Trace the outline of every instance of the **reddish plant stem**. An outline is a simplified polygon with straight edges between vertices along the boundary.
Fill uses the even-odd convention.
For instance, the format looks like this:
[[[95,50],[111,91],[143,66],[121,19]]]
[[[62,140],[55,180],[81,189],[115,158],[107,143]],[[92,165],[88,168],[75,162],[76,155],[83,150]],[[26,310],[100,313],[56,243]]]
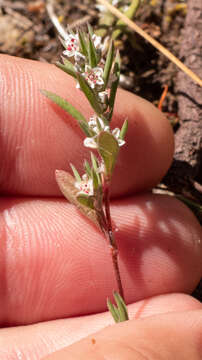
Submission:
[[[120,272],[118,261],[118,250],[115,238],[113,234],[111,218],[110,209],[109,185],[109,183],[110,183],[108,179],[103,179],[103,186],[104,200],[103,198],[105,208],[106,222],[107,223],[106,234],[108,238],[111,250],[112,261],[116,279],[119,293],[124,300],[124,295]]]

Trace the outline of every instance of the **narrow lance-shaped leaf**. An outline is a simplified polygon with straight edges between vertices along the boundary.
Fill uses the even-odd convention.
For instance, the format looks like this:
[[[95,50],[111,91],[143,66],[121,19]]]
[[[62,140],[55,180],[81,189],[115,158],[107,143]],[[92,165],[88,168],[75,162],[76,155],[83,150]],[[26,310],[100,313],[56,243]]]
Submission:
[[[91,152],[91,159],[92,165],[95,171],[99,170],[98,169],[98,161],[95,155]]]
[[[101,185],[101,179],[99,171],[98,162],[98,161],[95,155],[91,152],[91,160],[94,171],[97,177],[98,186],[99,185]]]
[[[108,298],[107,301],[107,306],[115,322],[118,323],[119,321],[119,315],[117,309]]]
[[[129,19],[133,19],[140,5],[141,0],[132,0],[131,4],[128,9],[124,12],[124,15],[128,17]],[[120,35],[123,30],[121,29],[117,29],[113,32],[112,37],[114,40]],[[123,20],[119,19],[116,24],[116,27],[120,27],[124,29],[126,26]]]
[[[93,187],[95,191],[98,189],[99,185],[98,178],[96,173],[94,169],[92,167],[92,172],[91,170],[93,182]]]
[[[88,57],[88,51],[87,44],[86,40],[85,35],[80,29],[78,32],[80,44],[82,53],[84,54],[84,56]]]
[[[117,322],[122,322],[128,320],[129,320],[127,308],[125,303],[121,296],[116,292],[114,292],[114,297],[116,304],[117,305],[112,304],[110,300],[107,301],[107,304],[108,308],[112,315],[116,323]]]
[[[88,48],[88,55],[89,61],[91,68],[93,68],[97,66],[98,60],[98,59],[95,47],[93,42],[92,39],[91,35],[89,35]]]
[[[86,159],[84,162],[84,167],[86,172],[89,177],[91,177],[92,173],[91,175],[91,169],[90,165]]]
[[[114,297],[116,301],[118,309],[119,317],[119,322],[121,322],[125,321],[129,319],[128,317],[128,313],[125,303],[122,298],[119,294],[115,292],[114,295]]]
[[[94,92],[88,84],[88,83],[85,79],[81,74],[77,73],[77,78],[81,89],[87,98],[90,103],[92,107],[98,115],[102,113],[102,107],[101,107],[97,98]]]
[[[59,106],[73,117],[78,121],[79,125],[84,132],[88,137],[92,137],[94,134],[94,132],[89,129],[88,123],[84,116],[72,105],[64,99],[57,95],[49,91],[45,90],[41,90],[41,93],[51,100],[56,104]]]
[[[106,172],[109,178],[111,177],[115,165],[119,150],[119,146],[117,141],[113,135],[107,132],[101,132],[98,137],[98,141],[97,142],[98,146],[98,150],[105,164],[105,166]]]
[[[113,82],[112,83],[110,91],[109,105],[110,111],[108,116],[108,120],[110,121],[112,117],[115,100],[117,90],[119,82],[120,74],[120,57],[119,52],[117,52],[115,61],[114,66],[113,74],[116,76],[116,80]]]
[[[119,138],[123,140],[125,137],[126,133],[128,129],[128,120],[126,119],[123,124],[120,132]]]
[[[56,66],[62,70],[63,71],[67,73],[71,76],[75,78],[77,78],[75,69],[72,63],[68,60],[63,58],[63,60],[64,64],[59,63],[61,62],[56,62]]]
[[[91,36],[92,37],[94,33],[92,26],[88,23],[87,22],[88,31]]]
[[[73,164],[70,164],[71,167],[76,180],[79,182],[82,181],[82,180],[77,170]]]
[[[106,61],[104,69],[103,78],[105,86],[106,89],[107,85],[109,78],[111,70],[114,57],[114,45],[112,41],[111,41],[107,55]]]

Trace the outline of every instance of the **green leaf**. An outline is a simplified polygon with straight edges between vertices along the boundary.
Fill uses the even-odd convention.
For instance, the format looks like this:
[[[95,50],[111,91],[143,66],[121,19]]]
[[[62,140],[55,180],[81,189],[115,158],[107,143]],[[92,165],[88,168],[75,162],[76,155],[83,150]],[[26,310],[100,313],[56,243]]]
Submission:
[[[91,159],[92,165],[95,171],[99,170],[98,169],[98,161],[95,155],[91,152]]]
[[[75,78],[77,78],[75,69],[72,63],[68,60],[63,58],[64,64],[62,64],[59,62],[55,63],[57,64],[55,65],[63,71],[67,73],[71,76]]]
[[[68,102],[64,99],[57,95],[49,91],[45,90],[41,90],[41,93],[51,100],[56,104],[59,106],[73,117],[78,121],[79,125],[84,132],[88,137],[92,137],[94,134],[94,132],[89,128],[88,123],[84,116],[75,108]]]
[[[84,167],[86,172],[89,177],[91,177],[92,176],[91,169],[90,165],[86,159],[84,162]]]
[[[119,138],[123,140],[125,137],[126,133],[128,129],[128,120],[126,119],[123,124],[120,132]]]
[[[74,166],[73,164],[70,164],[71,167],[76,180],[79,182],[82,181],[82,180],[77,170]]]
[[[80,29],[78,32],[80,42],[81,50],[85,57],[86,56],[88,59],[87,41],[86,43],[85,35]]]
[[[114,297],[116,304],[117,305],[112,304],[110,300],[107,300],[107,304],[108,308],[112,315],[116,323],[125,321],[129,320],[127,308],[125,303],[122,297],[116,292],[113,293]]]
[[[95,155],[91,152],[91,157],[92,167],[93,167],[91,171],[94,172],[97,178],[97,182],[99,187],[101,184],[101,179],[99,171],[99,165],[98,160]]]
[[[91,171],[93,182],[93,187],[95,191],[98,189],[99,185],[98,177],[96,172],[92,167]]]
[[[107,132],[101,132],[98,137],[98,141],[97,142],[98,146],[98,150],[105,164],[105,166],[106,172],[109,177],[111,177],[115,165],[119,150],[119,146],[117,141],[113,135]]]
[[[128,17],[129,19],[133,19],[140,5],[141,0],[132,0],[131,4],[128,9],[124,12],[124,15]],[[113,32],[112,37],[115,40],[123,31],[126,26],[123,20],[119,19],[116,24],[116,27],[122,27],[122,29],[118,29]]]
[[[98,218],[94,209],[87,207],[87,206],[80,203],[77,198],[78,194],[78,189],[75,188],[75,180],[73,176],[67,172],[66,172],[62,170],[56,170],[56,180],[59,187],[64,196],[68,199],[69,202],[77,206],[78,209],[95,224],[100,228],[100,224],[98,220]]]
[[[95,134],[95,132],[89,128],[88,124],[85,122],[80,121],[79,124],[80,127],[87,136],[88,137],[93,137]]]
[[[78,199],[79,203],[89,208],[94,209],[94,197],[85,195],[86,194],[81,194],[77,196],[77,201]]]
[[[108,51],[105,65],[104,70],[103,76],[105,87],[106,89],[107,85],[109,78],[111,70],[114,57],[114,46],[112,41],[111,41]]]
[[[92,37],[94,33],[93,30],[92,26],[88,23],[87,22],[88,31],[91,37]]]
[[[116,80],[113,82],[112,83],[110,91],[109,104],[110,110],[108,118],[109,122],[110,121],[112,117],[115,100],[117,90],[119,82],[120,74],[120,57],[119,52],[117,52],[115,61],[113,73],[116,77]]]
[[[72,105],[64,99],[56,94],[46,90],[41,90],[41,93],[51,100],[56,104],[60,106],[61,108],[67,112],[78,121],[83,121],[87,123],[87,122],[84,116]]]
[[[101,107],[99,102],[94,92],[88,84],[88,83],[85,79],[81,74],[77,73],[77,78],[81,89],[87,98],[90,103],[92,107],[98,115],[101,114],[102,114],[102,107]]]
[[[124,321],[129,320],[127,308],[125,303],[122,297],[116,292],[115,291],[114,296],[117,306],[119,315],[119,322],[123,322]]]
[[[98,59],[96,50],[93,42],[92,39],[91,35],[89,35],[88,52],[89,63],[91,68],[92,68],[96,67],[98,63]]]
[[[108,309],[110,312],[115,322],[118,323],[119,321],[119,316],[117,310],[117,308],[113,305],[109,299],[107,299],[107,305]]]

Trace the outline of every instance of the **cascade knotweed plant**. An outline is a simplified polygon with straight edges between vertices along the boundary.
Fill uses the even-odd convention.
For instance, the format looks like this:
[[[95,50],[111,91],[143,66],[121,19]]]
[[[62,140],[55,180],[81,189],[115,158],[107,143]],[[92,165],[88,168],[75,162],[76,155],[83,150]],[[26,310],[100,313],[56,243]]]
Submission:
[[[128,316],[126,307],[124,300],[123,288],[118,263],[118,252],[112,226],[110,211],[110,199],[109,194],[111,179],[119,151],[119,148],[125,144],[125,136],[128,126],[127,120],[124,121],[121,129],[117,128],[114,129],[110,128],[116,94],[119,82],[120,70],[120,60],[119,53],[115,53],[113,42],[108,46],[108,50],[106,55],[106,46],[101,42],[101,38],[94,34],[90,25],[88,25],[88,33],[82,30],[66,33],[65,37],[60,39],[65,49],[63,52],[62,63],[57,63],[57,66],[76,80],[76,87],[85,94],[94,111],[89,121],[75,108],[66,100],[53,93],[46,90],[40,91],[46,96],[76,119],[80,127],[85,134],[83,145],[90,149],[94,149],[95,154],[91,151],[91,163],[84,159],[84,173],[80,175],[74,165],[71,165],[73,176],[67,172],[60,170],[56,170],[56,180],[64,196],[97,225],[108,240],[111,252],[113,265],[117,283],[118,292],[114,293],[114,297],[116,302],[116,306],[111,303],[110,300],[107,301],[108,307],[116,322],[127,320]]]

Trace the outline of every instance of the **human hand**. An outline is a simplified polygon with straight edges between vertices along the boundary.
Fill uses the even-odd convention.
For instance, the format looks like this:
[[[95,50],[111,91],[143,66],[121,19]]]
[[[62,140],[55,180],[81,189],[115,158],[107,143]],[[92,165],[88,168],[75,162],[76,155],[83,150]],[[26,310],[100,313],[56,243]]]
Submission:
[[[189,296],[175,293],[191,293],[201,277],[201,229],[193,214],[180,202],[168,196],[152,195],[148,190],[160,180],[170,165],[173,151],[173,136],[169,125],[160,112],[147,102],[121,90],[118,94],[114,119],[114,127],[127,117],[129,121],[127,144],[121,149],[114,177],[112,193],[115,198],[112,202],[112,217],[117,229],[116,236],[120,254],[120,266],[126,298],[128,303],[131,321],[106,327],[114,322],[106,309],[106,299],[116,287],[108,246],[100,232],[60,195],[54,176],[55,169],[68,170],[68,164],[72,161],[81,170],[83,159],[89,152],[82,147],[82,134],[75,121],[40,94],[39,89],[47,89],[65,97],[88,117],[92,112],[83,95],[75,90],[75,82],[54,66],[1,55],[1,105],[0,109],[1,155],[0,177],[2,198],[1,203],[0,231],[1,235],[0,268],[1,279],[0,286],[0,319],[2,327],[0,341],[0,359],[40,359],[50,353],[74,343],[61,352],[51,355],[49,359],[102,359],[157,359],[201,359],[202,308],[200,303]],[[75,343],[89,334],[90,338]],[[93,334],[102,329],[101,333]]]

